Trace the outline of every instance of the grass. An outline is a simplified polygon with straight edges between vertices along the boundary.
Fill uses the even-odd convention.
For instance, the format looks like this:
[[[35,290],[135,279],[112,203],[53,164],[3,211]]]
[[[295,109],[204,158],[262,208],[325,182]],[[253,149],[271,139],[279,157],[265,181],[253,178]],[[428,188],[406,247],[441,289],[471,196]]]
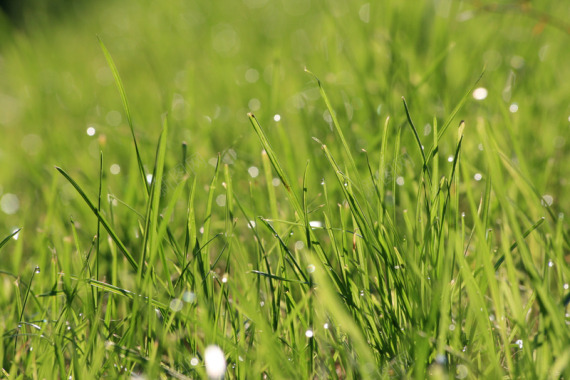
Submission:
[[[568,325],[570,236],[565,218],[569,152],[565,137],[568,124],[570,90],[561,84],[568,74],[568,28],[562,21],[569,8],[553,1],[541,8],[515,3],[506,8],[472,2],[389,2],[380,7],[370,3],[320,2],[276,3],[250,0],[222,7],[174,1],[74,4],[56,25],[30,10],[18,27],[2,27],[0,121],[7,137],[0,143],[1,255],[0,319],[2,376],[9,378],[207,378],[204,352],[212,343],[222,348],[227,364],[225,378],[329,378],[350,379],[403,378],[569,378],[570,336]],[[488,90],[486,99],[473,99],[476,87]]]

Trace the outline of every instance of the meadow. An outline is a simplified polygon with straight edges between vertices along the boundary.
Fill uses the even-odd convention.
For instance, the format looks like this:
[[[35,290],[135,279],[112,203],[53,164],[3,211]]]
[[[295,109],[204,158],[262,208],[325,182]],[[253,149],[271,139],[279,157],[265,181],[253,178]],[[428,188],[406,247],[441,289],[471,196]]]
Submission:
[[[570,377],[570,234],[566,214],[570,206],[570,150],[567,138],[570,125],[570,4],[559,1],[435,1],[248,0],[216,2],[162,1],[63,1],[53,7],[34,1],[16,20],[0,17],[0,345],[1,379],[93,378],[362,379],[395,378],[431,379],[521,378],[553,379]],[[213,372],[204,353],[215,344],[222,374]]]

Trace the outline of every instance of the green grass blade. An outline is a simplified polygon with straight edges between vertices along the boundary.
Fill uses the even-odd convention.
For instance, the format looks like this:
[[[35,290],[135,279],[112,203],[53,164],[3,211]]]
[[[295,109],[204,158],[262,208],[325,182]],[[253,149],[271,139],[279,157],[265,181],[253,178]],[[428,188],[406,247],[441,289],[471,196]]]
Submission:
[[[106,60],[112,73],[117,87],[119,91],[131,133],[136,155],[140,174],[147,193],[150,191],[149,185],[147,181],[143,163],[140,153],[135,134],[130,109],[122,81],[117,68],[111,55],[100,37],[98,35],[98,40]]]
[[[0,250],[9,240],[20,232],[22,228],[19,228],[17,229],[5,238],[0,242]]]
[[[138,265],[129,252],[126,247],[110,225],[94,204],[88,197],[81,187],[62,169],[56,166],[56,170],[60,172],[66,179],[76,190],[98,219],[108,233],[111,238],[125,257],[135,271],[139,270],[138,269]]]

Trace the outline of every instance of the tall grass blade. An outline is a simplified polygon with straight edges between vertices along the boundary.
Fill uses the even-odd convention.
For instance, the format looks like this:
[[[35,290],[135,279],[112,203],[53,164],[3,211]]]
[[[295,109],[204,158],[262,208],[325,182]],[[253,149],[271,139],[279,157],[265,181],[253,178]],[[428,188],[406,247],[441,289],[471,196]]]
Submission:
[[[150,191],[149,185],[146,179],[146,175],[143,164],[134,130],[130,109],[122,81],[117,68],[111,55],[100,37],[98,36],[98,40],[106,60],[112,73],[117,87],[119,91],[131,133],[135,149],[140,175],[145,188],[148,194]]]

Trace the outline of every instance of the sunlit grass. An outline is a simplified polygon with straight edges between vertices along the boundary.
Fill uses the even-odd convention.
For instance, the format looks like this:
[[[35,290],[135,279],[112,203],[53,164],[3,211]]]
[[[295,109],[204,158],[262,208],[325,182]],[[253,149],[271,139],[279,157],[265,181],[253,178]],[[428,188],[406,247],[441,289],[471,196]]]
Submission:
[[[71,13],[44,36],[37,25],[5,32],[13,39],[3,49],[1,107],[12,107],[0,119],[10,142],[0,147],[6,170],[1,173],[0,204],[3,214],[0,253],[7,258],[0,267],[0,318],[2,371],[5,378],[208,378],[342,379],[411,378],[554,378],[570,376],[570,336],[566,309],[570,299],[567,257],[570,244],[564,213],[570,201],[565,195],[569,90],[552,79],[564,76],[567,39],[559,25],[536,25],[535,13],[454,5],[372,4],[276,4],[250,0],[222,8],[177,2],[159,5],[131,2],[106,8],[84,5],[94,14],[81,31]],[[508,22],[515,23],[498,38],[496,29]]]

